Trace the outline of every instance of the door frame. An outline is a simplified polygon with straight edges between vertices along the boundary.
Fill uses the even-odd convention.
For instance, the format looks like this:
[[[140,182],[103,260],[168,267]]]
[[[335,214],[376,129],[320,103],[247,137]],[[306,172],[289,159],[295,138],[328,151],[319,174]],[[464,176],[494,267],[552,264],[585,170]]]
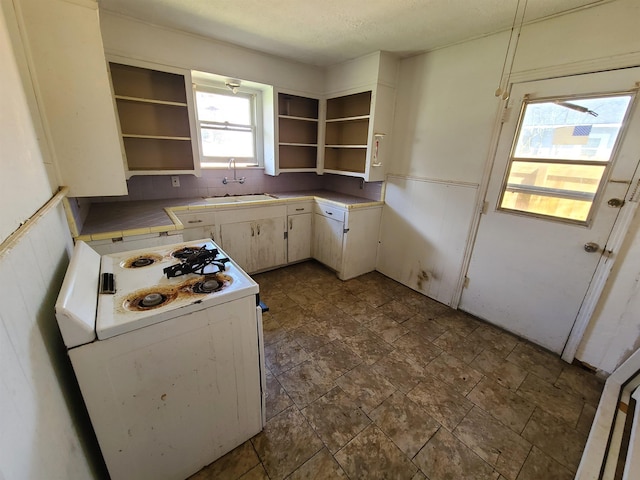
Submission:
[[[452,300],[451,307],[457,309],[467,281],[467,276],[479,228],[481,217],[487,207],[486,198],[490,180],[494,169],[497,151],[504,124],[510,114],[515,114],[507,108],[509,97],[505,99],[498,97],[495,117],[490,146],[477,193],[473,219],[469,230],[457,287]],[[581,75],[593,74],[611,70],[618,70],[626,68],[640,68],[640,52],[625,56],[607,59],[607,68],[603,68],[602,59],[583,61],[564,66],[549,67],[533,71],[527,71],[516,73],[506,72],[501,79],[501,84],[508,80],[507,90],[510,95],[514,83],[525,83]],[[617,256],[602,254],[569,335],[561,356],[564,361],[570,363],[574,360],[576,352],[598,303]],[[614,223],[607,245],[609,250],[615,252],[619,251],[637,208],[640,197],[640,169],[637,168],[627,191],[625,203]],[[639,108],[640,100],[637,99],[633,108]]]

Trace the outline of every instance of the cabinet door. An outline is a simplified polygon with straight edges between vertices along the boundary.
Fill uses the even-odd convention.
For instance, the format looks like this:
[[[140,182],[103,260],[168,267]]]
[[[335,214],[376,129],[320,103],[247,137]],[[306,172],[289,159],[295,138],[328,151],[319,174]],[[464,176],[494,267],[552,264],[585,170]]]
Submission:
[[[89,2],[22,0],[19,9],[29,51],[29,68],[46,131],[47,142],[52,148],[61,184],[70,186],[69,197],[122,195],[127,193],[127,188],[119,136],[108,77],[100,28],[97,5]]]
[[[284,237],[285,227],[285,216],[261,220],[220,225],[221,245],[224,251],[246,271],[250,273],[267,269],[286,264],[286,245]]]
[[[344,222],[315,213],[314,216],[314,233],[312,254],[314,258],[336,271],[340,271],[342,260],[342,245]]]
[[[367,209],[355,209],[349,212],[347,223],[348,232],[344,237],[344,258],[343,267],[339,275],[339,279],[346,280],[375,270],[378,244],[378,240],[382,207]]]
[[[221,246],[225,253],[243,269],[248,272],[256,271],[253,259],[252,252],[255,234],[255,229],[254,222],[241,222],[237,223],[224,224],[220,226],[220,240]]]
[[[254,226],[253,249],[252,253],[254,265],[253,271],[263,270],[286,264],[287,260],[286,242],[284,236],[285,228],[285,217],[277,217],[273,218],[260,220],[253,222]]]
[[[297,215],[292,215],[288,217],[288,263],[291,263],[306,259],[311,257],[311,237],[312,213]]]
[[[185,228],[183,231],[183,235],[184,241],[193,241],[202,239],[209,238],[215,241],[215,237],[214,233],[215,227],[212,225],[205,226]]]

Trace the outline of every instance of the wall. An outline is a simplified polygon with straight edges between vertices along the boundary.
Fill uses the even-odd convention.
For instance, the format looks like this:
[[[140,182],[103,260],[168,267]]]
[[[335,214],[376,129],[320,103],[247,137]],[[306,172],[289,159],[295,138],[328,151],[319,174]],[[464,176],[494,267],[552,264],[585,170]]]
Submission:
[[[509,34],[499,34],[406,59],[401,62],[393,146],[394,165],[391,172],[398,178],[398,203],[388,202],[383,215],[382,240],[379,257],[396,259],[383,267],[383,272],[416,289],[419,281],[414,272],[423,260],[420,253],[404,250],[397,254],[391,237],[385,238],[385,232],[398,225],[399,217],[408,226],[403,232],[409,242],[428,246],[434,258],[441,254],[447,255],[452,265],[459,265],[454,277],[461,275],[465,248],[459,246],[465,245],[478,211],[478,197],[469,196],[469,188],[475,188],[480,193],[495,136],[495,126],[500,103],[492,94],[498,85]],[[522,81],[640,64],[640,37],[637,33],[637,20],[640,16],[640,3],[635,0],[619,0],[525,26],[518,45],[512,81]],[[607,289],[576,358],[609,372],[624,360],[637,345],[640,316],[620,304],[638,305],[637,293],[628,285],[636,285],[640,260],[638,224],[636,220],[630,232],[626,253],[621,253]],[[457,212],[447,217],[448,227],[457,233],[452,244],[450,236],[439,239],[429,238],[419,230],[426,224],[433,223],[454,198]],[[435,297],[446,304],[452,301],[449,280],[430,277],[432,282],[446,283],[418,289],[439,292]],[[403,209],[407,203],[422,205],[407,218]],[[446,195],[433,194],[438,189],[446,191]]]
[[[264,54],[244,48],[167,28],[154,26],[134,19],[107,12],[101,10],[101,26],[105,50],[109,54],[115,54],[146,61],[188,69],[197,70],[270,85],[279,88],[315,94],[322,94],[324,85],[324,69],[303,64]]]
[[[26,233],[8,248],[6,239],[23,222],[33,215],[51,196],[55,183],[48,180],[47,172],[52,171],[39,148],[30,109],[35,106],[25,65],[24,53],[11,0],[1,0],[0,8],[0,133],[0,252],[0,366],[0,479],[87,479],[99,476],[100,467],[93,468],[89,458],[100,458],[92,448],[96,443],[87,427],[88,421],[58,329],[54,314],[54,305],[68,261],[68,255],[72,244],[62,207],[58,206],[41,219],[20,228]]]
[[[0,238],[3,239],[18,228],[39,206],[46,202],[56,188],[49,183],[34,128],[30,120],[30,115],[18,68],[18,61],[24,69],[27,62],[23,55],[16,58],[10,46],[12,38],[20,38],[11,1],[2,1],[2,9],[15,18],[10,25],[3,21],[0,39],[0,65],[2,65],[2,86],[0,100],[0,144],[1,166],[3,173],[0,177],[0,203],[3,207],[0,211]],[[26,201],[15,201],[16,198],[26,197]],[[11,208],[4,207],[12,204]]]

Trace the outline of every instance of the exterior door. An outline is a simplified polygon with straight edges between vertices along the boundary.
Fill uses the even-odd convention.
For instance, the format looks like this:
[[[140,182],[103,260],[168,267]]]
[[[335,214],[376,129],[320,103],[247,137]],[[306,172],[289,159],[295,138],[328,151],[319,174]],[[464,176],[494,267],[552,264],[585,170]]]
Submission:
[[[512,88],[507,118],[502,127],[481,218],[467,273],[468,281],[461,297],[460,308],[558,353],[563,350],[602,255],[614,256],[607,244],[615,222],[623,207],[616,201],[626,199],[640,155],[640,139],[636,133],[640,128],[640,109],[634,105],[635,83],[640,80],[640,68],[617,71],[516,84]]]

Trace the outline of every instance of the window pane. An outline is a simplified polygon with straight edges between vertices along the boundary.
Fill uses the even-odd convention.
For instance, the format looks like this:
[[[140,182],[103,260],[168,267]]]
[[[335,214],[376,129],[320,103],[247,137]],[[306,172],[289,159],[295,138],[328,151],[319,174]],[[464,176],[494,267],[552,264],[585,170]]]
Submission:
[[[592,198],[596,193],[606,167],[598,165],[588,165],[558,164],[514,161],[510,171],[507,183],[507,190],[517,186],[525,187],[532,190],[537,190],[539,194],[547,189],[549,195],[574,197],[581,193],[586,198]]]
[[[254,146],[253,135],[251,131],[224,130],[201,128],[203,155],[206,157],[225,157],[254,158]]]
[[[577,200],[571,199],[550,197],[528,193],[505,191],[501,207],[503,208],[567,219],[584,222],[587,220],[592,203],[591,201]]]
[[[619,134],[626,111],[631,99],[630,95],[593,98],[559,100],[527,104],[525,110],[515,149],[514,158],[533,158],[593,161],[609,161],[616,141]]]
[[[198,118],[199,121],[206,121],[223,123],[227,122],[232,124],[247,125],[251,125],[251,101],[249,97],[239,95],[224,95],[201,91],[197,91],[196,95]]]

